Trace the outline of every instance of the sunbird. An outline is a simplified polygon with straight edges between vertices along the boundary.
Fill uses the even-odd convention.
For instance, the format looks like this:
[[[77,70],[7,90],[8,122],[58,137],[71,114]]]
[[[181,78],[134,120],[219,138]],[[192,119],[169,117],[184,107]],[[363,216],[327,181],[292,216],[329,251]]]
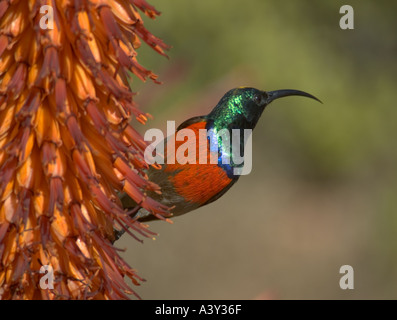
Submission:
[[[263,91],[250,87],[239,87],[227,92],[209,114],[191,118],[183,122],[177,129],[176,134],[169,137],[164,142],[165,146],[170,139],[175,140],[175,151],[184,144],[192,144],[188,150],[195,150],[195,163],[178,163],[178,159],[173,163],[167,163],[167,146],[164,152],[164,162],[159,169],[152,166],[147,171],[149,180],[159,185],[162,194],[151,192],[148,196],[171,208],[172,217],[181,215],[208,204],[218,199],[228,191],[238,180],[240,176],[239,171],[244,164],[233,161],[231,146],[236,146],[225,139],[220,133],[230,132],[229,139],[233,136],[233,129],[241,129],[238,142],[240,156],[244,158],[246,139],[241,132],[245,129],[254,129],[266,107],[273,101],[280,98],[290,96],[301,96],[310,98],[321,102],[319,99],[308,93],[302,91],[287,89],[272,91]],[[177,141],[176,136],[182,129],[191,129],[197,139],[193,141]],[[150,221],[158,219],[145,209],[140,208],[134,216],[139,221]],[[132,209],[138,205],[127,195],[122,194],[121,199],[124,209]],[[217,144],[217,159],[215,163],[210,159],[211,149],[211,137]],[[199,139],[202,128],[209,132],[207,140]],[[207,162],[203,163],[199,160],[204,151]]]

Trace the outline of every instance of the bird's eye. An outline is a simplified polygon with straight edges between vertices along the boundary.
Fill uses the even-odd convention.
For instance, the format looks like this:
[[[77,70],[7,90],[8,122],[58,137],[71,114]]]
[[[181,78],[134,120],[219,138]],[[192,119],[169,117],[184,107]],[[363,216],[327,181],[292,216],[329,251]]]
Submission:
[[[253,101],[254,101],[257,106],[258,104],[258,106],[262,104],[263,96],[261,94],[257,94],[253,97]]]
[[[261,106],[265,105],[268,98],[268,96],[266,92],[261,92],[261,93],[254,95],[253,100],[256,105]]]

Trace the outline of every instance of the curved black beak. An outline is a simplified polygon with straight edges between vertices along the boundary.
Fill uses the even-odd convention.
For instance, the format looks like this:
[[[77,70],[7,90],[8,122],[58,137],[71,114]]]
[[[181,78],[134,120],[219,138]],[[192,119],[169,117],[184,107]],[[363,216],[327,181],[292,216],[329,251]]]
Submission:
[[[299,90],[285,89],[281,89],[283,90],[267,91],[266,93],[268,97],[267,98],[267,104],[268,104],[275,100],[283,97],[292,96],[302,96],[310,98],[322,103],[322,101],[310,94]]]

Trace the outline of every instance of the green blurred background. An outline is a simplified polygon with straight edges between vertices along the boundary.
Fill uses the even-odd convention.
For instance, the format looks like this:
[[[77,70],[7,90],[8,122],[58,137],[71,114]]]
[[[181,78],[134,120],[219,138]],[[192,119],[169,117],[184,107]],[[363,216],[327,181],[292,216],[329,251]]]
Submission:
[[[268,107],[254,132],[253,149],[253,169],[250,175],[241,177],[239,182],[222,198],[210,205],[174,220],[174,224],[151,222],[151,229],[160,234],[155,241],[145,240],[143,245],[127,236],[115,244],[127,250],[124,255],[129,263],[148,281],[135,290],[145,299],[363,299],[397,298],[397,177],[396,168],[397,110],[396,106],[397,54],[397,1],[358,1],[226,0],[208,1],[190,0],[149,0],[162,14],[155,22],[145,17],[145,26],[172,47],[167,61],[144,45],[138,51],[138,60],[146,67],[156,72],[163,85],[133,81],[132,89],[140,92],[136,99],[141,108],[154,116],[154,120],[138,128],[142,132],[151,127],[166,128],[166,120],[174,120],[178,123],[192,116],[208,113],[227,90],[239,86],[251,86],[266,90],[290,88],[304,90],[320,98],[324,105],[297,96],[279,100]],[[339,286],[339,267],[347,264],[354,268],[354,290],[341,290]],[[339,8],[347,3],[354,8],[354,30],[341,30]]]

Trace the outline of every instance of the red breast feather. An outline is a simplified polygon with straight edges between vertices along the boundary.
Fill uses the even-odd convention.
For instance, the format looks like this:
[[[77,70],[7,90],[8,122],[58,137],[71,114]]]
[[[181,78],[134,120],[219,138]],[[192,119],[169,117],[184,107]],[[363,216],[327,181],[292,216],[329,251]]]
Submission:
[[[158,200],[164,204],[169,206],[174,205],[175,207],[172,211],[175,216],[185,213],[210,202],[230,186],[233,181],[229,178],[224,170],[216,164],[210,164],[210,159],[209,144],[206,138],[207,149],[199,148],[199,129],[205,129],[206,121],[201,121],[185,127],[194,131],[196,139],[196,163],[179,164],[177,160],[175,164],[169,164],[165,163],[160,170],[151,169],[149,173],[150,180],[158,184],[162,190],[162,194]],[[199,164],[200,154],[199,156],[200,149],[205,149],[207,162],[204,164]],[[175,141],[175,150],[177,151],[180,146],[185,143],[189,143],[188,137],[183,141]],[[168,138],[175,140],[175,135]],[[165,149],[165,160],[167,152]]]

